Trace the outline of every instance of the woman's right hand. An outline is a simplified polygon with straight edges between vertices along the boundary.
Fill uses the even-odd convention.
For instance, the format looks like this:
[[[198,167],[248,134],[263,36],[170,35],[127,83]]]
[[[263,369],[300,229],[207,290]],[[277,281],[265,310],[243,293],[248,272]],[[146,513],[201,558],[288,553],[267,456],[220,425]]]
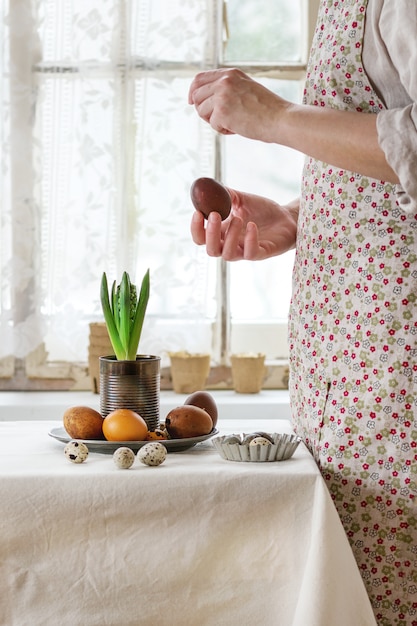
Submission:
[[[191,223],[191,233],[194,242],[199,245],[205,245],[208,256],[221,257],[227,261],[246,260],[261,260],[282,254],[295,247],[299,203],[298,199],[283,207],[269,199],[252,194],[241,192],[228,188],[232,201],[232,209],[228,218],[223,221],[218,213],[212,212],[206,222],[202,213],[195,211]]]

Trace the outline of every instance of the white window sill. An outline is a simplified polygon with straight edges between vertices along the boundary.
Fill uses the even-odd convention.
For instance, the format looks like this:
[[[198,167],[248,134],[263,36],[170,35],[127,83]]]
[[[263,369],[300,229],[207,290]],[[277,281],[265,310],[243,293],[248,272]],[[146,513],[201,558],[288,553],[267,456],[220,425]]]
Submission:
[[[2,391],[0,395],[0,421],[47,420],[61,420],[65,410],[71,406],[88,406],[99,410],[100,399],[98,394],[87,391],[42,391],[36,392]],[[210,392],[216,400],[219,412],[219,419],[254,420],[258,419],[262,420],[275,419],[290,420],[289,394],[287,390],[263,390],[257,394],[239,394],[230,389]],[[161,419],[162,421],[170,410],[182,404],[187,396],[170,391],[161,391]]]

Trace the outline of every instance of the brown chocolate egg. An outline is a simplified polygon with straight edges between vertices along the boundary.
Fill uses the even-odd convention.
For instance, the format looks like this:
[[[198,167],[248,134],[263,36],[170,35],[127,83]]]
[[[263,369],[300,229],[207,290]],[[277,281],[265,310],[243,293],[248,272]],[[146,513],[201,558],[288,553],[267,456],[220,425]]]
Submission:
[[[170,436],[174,439],[195,437],[208,434],[212,431],[213,425],[211,417],[204,409],[191,405],[185,405],[174,408],[170,411],[166,417],[165,422],[166,428]]]
[[[211,178],[203,177],[195,180],[191,187],[190,194],[195,208],[202,213],[207,220],[209,214],[214,211],[221,215],[222,220],[226,219],[230,213],[231,209],[231,197],[227,189],[221,183]]]
[[[218,409],[215,401],[212,395],[205,391],[196,391],[186,398],[184,405],[191,405],[199,407],[207,411],[211,418],[213,423],[213,427],[215,427],[217,423],[218,417]]]

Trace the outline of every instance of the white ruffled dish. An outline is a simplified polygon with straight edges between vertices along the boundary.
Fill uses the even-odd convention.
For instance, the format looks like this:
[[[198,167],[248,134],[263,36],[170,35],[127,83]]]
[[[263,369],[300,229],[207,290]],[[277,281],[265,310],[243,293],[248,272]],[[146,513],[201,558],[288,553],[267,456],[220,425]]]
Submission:
[[[271,445],[251,445],[248,443],[227,443],[232,437],[236,437],[241,441],[247,435],[229,435],[216,437],[212,441],[213,445],[222,458],[229,461],[250,462],[271,462],[288,460],[292,457],[301,440],[299,437],[293,434],[286,434],[272,433],[268,435],[272,440]]]

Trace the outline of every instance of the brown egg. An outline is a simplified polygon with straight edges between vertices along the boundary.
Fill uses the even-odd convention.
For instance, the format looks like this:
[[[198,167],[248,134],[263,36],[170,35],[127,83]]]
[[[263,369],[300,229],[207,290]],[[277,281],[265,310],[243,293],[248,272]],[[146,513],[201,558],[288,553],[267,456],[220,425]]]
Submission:
[[[66,431],[71,438],[76,439],[95,440],[100,439],[104,439],[104,435],[102,429],[103,419],[100,413],[90,407],[82,406],[75,406],[67,409],[63,416],[63,424]]]
[[[191,405],[199,407],[207,411],[211,418],[214,427],[216,426],[218,418],[218,409],[215,401],[212,395],[205,391],[196,391],[186,398],[184,405]]]
[[[209,414],[202,408],[191,405],[183,405],[173,409],[167,414],[165,422],[167,431],[173,439],[186,438],[209,434],[213,428],[212,420]]]
[[[191,199],[196,209],[202,213],[207,220],[209,214],[214,211],[221,215],[222,220],[226,219],[230,213],[231,209],[231,198],[229,192],[222,184],[211,178],[203,177],[195,180],[191,187]]]

